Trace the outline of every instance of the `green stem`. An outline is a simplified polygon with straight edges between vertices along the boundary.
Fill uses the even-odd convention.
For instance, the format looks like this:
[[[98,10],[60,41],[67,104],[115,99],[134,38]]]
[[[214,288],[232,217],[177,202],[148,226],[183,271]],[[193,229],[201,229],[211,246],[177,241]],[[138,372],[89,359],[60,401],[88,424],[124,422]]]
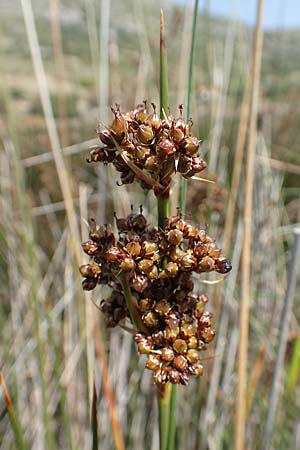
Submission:
[[[186,105],[185,112],[186,110],[185,117],[187,121],[189,119],[191,104],[192,85],[193,73],[194,58],[196,37],[196,30],[198,11],[198,0],[195,0],[194,6],[193,19],[192,30],[190,51],[188,79]],[[184,214],[186,210],[187,183],[187,179],[181,177],[180,181],[179,196],[179,205],[182,212]]]
[[[168,450],[170,441],[169,422],[170,424],[170,402],[172,387],[171,383],[167,383],[167,384],[160,386],[158,393],[158,399],[159,421],[160,447],[160,450]]]
[[[165,36],[164,17],[162,9],[160,15],[160,116],[163,120],[165,114],[167,114],[168,104],[168,84],[167,63],[167,58],[166,41]]]
[[[176,423],[176,409],[177,391],[177,387],[174,383],[171,386],[171,394],[169,410],[169,440],[167,450],[174,450],[175,446]]]

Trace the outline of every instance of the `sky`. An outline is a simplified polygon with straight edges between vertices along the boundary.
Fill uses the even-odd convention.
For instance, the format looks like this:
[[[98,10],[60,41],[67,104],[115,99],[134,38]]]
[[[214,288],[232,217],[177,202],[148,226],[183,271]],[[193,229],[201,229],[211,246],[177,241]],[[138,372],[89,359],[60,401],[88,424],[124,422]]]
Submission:
[[[276,28],[289,28],[300,27],[300,0],[264,0],[264,7],[263,24],[265,29]],[[200,10],[208,7],[211,13],[211,14],[234,17],[250,25],[255,23],[257,0],[199,0],[199,6]],[[175,0],[179,3],[184,4],[186,0],[182,0]],[[187,0],[192,2],[193,4],[193,0]]]

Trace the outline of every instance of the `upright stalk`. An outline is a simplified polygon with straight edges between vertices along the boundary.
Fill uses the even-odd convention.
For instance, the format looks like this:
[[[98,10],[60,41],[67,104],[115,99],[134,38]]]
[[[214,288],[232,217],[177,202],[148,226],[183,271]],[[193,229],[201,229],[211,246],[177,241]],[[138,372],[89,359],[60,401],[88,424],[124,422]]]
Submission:
[[[176,390],[176,386],[169,383],[160,386],[158,390],[159,429],[160,439],[160,450],[174,450],[175,432]],[[160,18],[160,116],[163,120],[168,108],[168,87],[167,64],[167,55],[165,34],[164,19],[163,11],[161,9]],[[158,227],[162,228],[164,223],[164,219],[170,215],[170,203],[169,196],[159,195],[157,197]]]
[[[190,50],[189,65],[188,77],[187,94],[185,110],[185,115],[186,121],[188,121],[190,113],[191,98],[192,90],[192,86],[193,68],[195,47],[196,35],[196,30],[198,11],[198,0],[195,0],[194,6],[193,19]],[[187,182],[187,179],[181,176],[180,180],[179,197],[179,205],[182,212],[184,215],[186,208]]]

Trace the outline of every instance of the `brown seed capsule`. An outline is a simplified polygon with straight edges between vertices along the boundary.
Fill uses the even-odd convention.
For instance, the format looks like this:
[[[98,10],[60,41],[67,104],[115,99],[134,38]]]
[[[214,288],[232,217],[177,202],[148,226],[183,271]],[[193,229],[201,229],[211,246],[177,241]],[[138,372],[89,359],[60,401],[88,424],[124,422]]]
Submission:
[[[179,127],[176,127],[175,123],[177,122],[173,121],[169,134],[170,134],[170,138],[177,144],[178,144],[184,139],[185,135],[184,131]]]
[[[100,247],[98,244],[91,240],[87,240],[89,241],[84,242],[81,244],[83,251],[89,255],[90,256],[94,256],[98,254],[99,252]]]
[[[225,257],[221,257],[215,261],[215,270],[220,273],[224,274],[229,272],[232,268],[230,261]]]
[[[149,156],[146,160],[144,166],[147,171],[152,172],[156,173],[159,172],[160,167],[161,165],[160,161],[158,157],[153,155],[154,156]]]
[[[152,126],[153,130],[157,131],[156,132],[161,128],[161,124],[162,122],[158,115],[156,113],[154,109],[154,112],[147,117],[147,119],[146,123]]]
[[[162,349],[162,353],[161,356],[163,361],[167,362],[171,362],[174,358],[174,351],[169,347],[165,347]]]
[[[177,316],[174,311],[170,311],[168,315],[167,314],[166,322],[167,326],[172,330],[179,330],[179,326],[180,320]]]
[[[143,275],[137,275],[132,279],[132,283],[134,288],[137,292],[143,292],[146,288],[148,286],[148,282],[146,277]]]
[[[194,324],[192,323],[184,323],[180,328],[180,332],[181,336],[185,338],[186,339],[195,335],[196,333],[196,328]]]
[[[198,173],[204,170],[207,166],[206,162],[200,158],[198,157],[192,157],[192,167],[191,169],[194,173]]]
[[[82,283],[82,288],[85,290],[89,291],[94,289],[97,284],[97,279],[93,278],[86,278]]]
[[[189,349],[187,352],[186,357],[189,363],[192,364],[196,363],[200,358],[199,353],[194,349]]]
[[[124,138],[125,134],[127,130],[127,126],[126,122],[122,116],[120,115],[115,115],[115,117],[111,125],[110,130],[113,131],[115,139],[116,139],[119,141]]]
[[[180,147],[183,148],[188,155],[194,155],[198,152],[199,148],[199,142],[197,138],[192,136],[190,136],[186,138],[180,143]]]
[[[156,280],[159,276],[158,268],[155,266],[153,266],[151,270],[147,273],[147,276],[149,280]]]
[[[202,259],[201,259],[198,265],[197,271],[202,272],[208,272],[214,270],[215,264],[215,262],[211,257],[207,256],[206,256]]]
[[[140,143],[145,144],[149,144],[153,141],[154,135],[154,133],[152,127],[148,125],[140,125],[138,129],[136,134],[136,138]]]
[[[102,130],[104,131],[99,132],[99,137],[102,142],[109,147],[114,147],[115,145],[112,135],[111,131],[107,129]]]
[[[167,380],[168,370],[164,368],[160,368],[160,369],[155,370],[153,374],[153,380],[155,384],[163,384],[167,382]]]
[[[203,374],[203,367],[201,363],[199,362],[195,362],[195,364],[193,364],[194,371],[194,375],[197,377],[202,376]]]
[[[211,258],[216,259],[220,257],[221,253],[222,250],[216,246],[217,245],[213,243],[213,244],[208,245],[208,253]]]
[[[138,256],[139,256],[141,249],[141,245],[136,241],[129,241],[125,247],[125,249],[128,253],[128,254],[134,258]]]
[[[152,333],[151,337],[153,344],[158,346],[161,347],[165,344],[165,339],[162,331],[161,330],[153,333]]]
[[[178,265],[174,262],[169,262],[165,267],[165,273],[170,277],[176,277],[176,276],[178,272]]]
[[[154,370],[159,368],[161,363],[161,361],[159,355],[154,354],[150,354],[147,359],[145,367],[150,370]]]
[[[152,345],[151,340],[144,339],[144,340],[138,343],[138,352],[141,354],[149,354],[152,348]]]
[[[134,216],[132,220],[132,227],[134,231],[138,232],[142,232],[145,230],[147,223],[145,216],[141,213]],[[142,212],[142,209],[141,210]]]
[[[156,313],[151,311],[147,312],[148,313],[143,314],[142,319],[146,326],[150,328],[151,328],[155,327],[158,323],[158,317]]]
[[[150,257],[154,255],[158,248],[158,246],[155,242],[144,241],[141,245],[141,256],[144,257]]]
[[[173,366],[178,370],[182,372],[186,370],[188,366],[188,364],[187,360],[184,356],[180,355],[179,355],[174,359],[173,364]]]
[[[167,237],[168,240],[171,245],[178,245],[182,242],[183,238],[183,234],[180,230],[174,229],[173,229],[168,232]]]
[[[195,336],[191,336],[188,341],[188,346],[190,349],[194,349],[198,348],[198,341],[196,337]]]
[[[185,271],[189,271],[194,269],[197,265],[197,261],[195,257],[192,255],[188,253],[185,253],[179,260],[178,262],[181,269]]]
[[[206,244],[201,242],[198,242],[194,248],[194,252],[193,252],[195,257],[198,258],[202,258],[206,256],[207,256],[208,252],[208,248]]]
[[[187,344],[185,340],[181,339],[176,339],[173,344],[173,347],[176,352],[180,354],[184,354],[186,352],[187,348]]]
[[[170,258],[173,262],[178,262],[179,258],[183,256],[186,253],[177,246],[175,246],[170,248],[168,253]]]
[[[176,152],[176,148],[172,141],[171,141],[168,139],[164,139],[160,141],[160,143],[156,146],[157,152],[158,154],[166,157],[171,155],[175,153]]]
[[[148,298],[144,298],[139,301],[139,308],[141,312],[146,312],[150,310],[153,306],[154,302],[153,300]]]
[[[164,338],[168,341],[175,341],[179,334],[179,327],[173,328],[166,327],[164,331],[163,330],[164,336]]]
[[[202,340],[204,340],[205,343],[209,343],[210,342],[214,339],[215,335],[215,331],[210,327],[208,328],[200,329],[199,334]]]
[[[156,303],[154,310],[161,316],[164,316],[168,314],[171,309],[171,305],[170,304],[167,300],[163,299]]]
[[[116,247],[112,247],[106,251],[104,255],[105,260],[111,263],[114,263],[118,261],[123,256],[123,252],[120,248]]]
[[[201,316],[199,320],[199,326],[206,327],[211,327],[211,313],[210,313],[206,311]]]
[[[173,384],[179,384],[180,382],[180,374],[176,369],[171,367],[168,372],[168,380]]]
[[[135,269],[135,264],[134,260],[130,257],[125,257],[120,264],[120,269],[126,271],[131,271]]]
[[[79,270],[82,276],[84,277],[97,278],[101,273],[101,269],[99,265],[97,263],[93,262],[92,263],[80,266]]]
[[[148,259],[142,259],[137,265],[139,270],[144,274],[146,274],[150,272],[152,270],[153,266],[153,261]]]
[[[195,312],[194,313],[196,318],[200,318],[203,315],[204,311],[204,303],[202,301],[198,301],[196,304]]]

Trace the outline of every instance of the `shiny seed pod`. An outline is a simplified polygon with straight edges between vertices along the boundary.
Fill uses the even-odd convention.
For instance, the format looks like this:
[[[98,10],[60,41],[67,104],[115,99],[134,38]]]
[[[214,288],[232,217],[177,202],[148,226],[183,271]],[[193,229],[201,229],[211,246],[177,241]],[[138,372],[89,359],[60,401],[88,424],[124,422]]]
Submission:
[[[82,287],[83,289],[88,291],[92,290],[96,287],[97,283],[97,279],[93,278],[86,278],[82,283]]]
[[[199,353],[194,349],[189,349],[187,352],[186,357],[189,363],[192,364],[196,363],[200,358]]]
[[[211,320],[212,314],[206,311],[201,315],[201,316],[199,320],[199,326],[206,327],[211,327]]]
[[[143,163],[141,162],[146,161],[146,157],[147,159],[150,155],[150,149],[149,147],[137,146],[136,145],[135,152],[135,158],[137,159],[138,163]]]
[[[173,142],[168,139],[162,139],[156,147],[157,153],[165,157],[172,155],[176,152],[176,148]]]
[[[154,133],[152,127],[148,125],[140,125],[138,129],[136,134],[136,138],[140,143],[145,144],[149,144],[153,141],[154,135]]]
[[[114,263],[120,260],[121,257],[122,259],[123,253],[123,252],[120,248],[116,247],[112,247],[106,251],[104,255],[105,260],[111,263]]]
[[[195,335],[196,331],[196,328],[194,324],[192,323],[184,323],[180,328],[180,333],[182,337],[186,339],[191,337]]]
[[[154,302],[154,300],[153,299],[145,298],[140,300],[138,305],[141,312],[146,312],[153,308]]]
[[[89,241],[84,242],[81,244],[83,251],[89,255],[90,256],[94,256],[98,254],[99,252],[100,247],[98,244],[91,240],[87,240]]]
[[[161,163],[158,157],[154,155],[153,156],[149,156],[146,160],[144,166],[147,171],[155,173],[158,173],[160,169],[161,165]]]
[[[110,130],[109,129],[105,129],[97,134],[99,134],[99,136],[100,140],[106,145],[109,147],[113,147],[115,146],[114,139]]]
[[[204,303],[202,301],[198,301],[196,304],[196,307],[194,313],[196,318],[200,318],[203,315],[204,311]]]
[[[125,247],[125,249],[130,256],[134,258],[135,258],[139,256],[141,251],[141,245],[136,241],[129,241]]]
[[[144,273],[142,274],[146,274],[148,273],[152,270],[153,266],[153,261],[148,259],[143,259],[139,262],[138,262],[137,266],[140,272]]]
[[[132,283],[135,290],[140,293],[144,291],[148,285],[148,281],[146,277],[143,275],[137,275],[132,279]]]
[[[216,244],[210,244],[212,245],[208,245],[208,255],[214,259],[216,259],[220,257],[222,250],[215,245]]]
[[[144,257],[150,257],[154,255],[158,249],[158,245],[154,242],[144,241],[141,245],[141,256]]]
[[[118,231],[121,232],[127,231],[127,220],[124,218],[117,218],[115,214],[116,223]]]
[[[82,276],[84,277],[97,278],[101,273],[101,269],[99,265],[97,263],[93,262],[92,263],[80,266],[79,270]]]
[[[127,131],[127,124],[123,117],[120,115],[115,115],[115,117],[110,127],[110,130],[113,131],[115,139],[119,140],[122,139]]]
[[[153,374],[153,380],[155,384],[163,384],[167,382],[168,370],[164,368],[160,368],[160,369],[155,370]]]
[[[162,122],[161,120],[155,111],[154,109],[154,112],[147,117],[146,122],[147,124],[151,125],[154,131],[156,132],[161,128]]]
[[[144,323],[147,327],[151,328],[155,327],[158,323],[158,317],[156,313],[151,311],[147,312],[148,313],[143,314],[142,319]]]
[[[194,173],[198,173],[204,170],[207,166],[206,162],[200,158],[198,157],[192,157],[192,167],[191,169]]]
[[[198,242],[194,248],[193,253],[196,258],[202,258],[208,255],[208,247],[205,243],[201,242]]]
[[[188,253],[186,253],[181,257],[180,258],[178,262],[180,268],[185,271],[193,270],[197,265],[197,261],[195,257],[192,255]]]
[[[180,319],[179,319],[174,311],[170,311],[167,316],[166,321],[167,326],[172,330],[178,330],[179,332],[179,327]]]
[[[138,352],[141,354],[149,354],[151,352],[152,346],[151,340],[148,340],[146,339],[138,343]]]
[[[161,356],[162,360],[166,362],[170,362],[173,361],[174,357],[174,352],[172,348],[168,347],[164,347],[162,350],[162,352]]]
[[[215,335],[215,331],[210,327],[206,328],[204,328],[199,331],[199,335],[202,340],[204,340],[205,343],[209,343],[214,339]]]
[[[161,360],[159,355],[154,354],[150,354],[147,359],[145,367],[150,370],[154,370],[159,368],[161,364]]]
[[[168,372],[168,380],[173,384],[179,384],[180,382],[180,374],[176,369],[171,367]]]
[[[178,272],[178,265],[174,262],[169,262],[165,267],[165,273],[170,277],[176,277],[176,276]]]
[[[131,271],[135,269],[135,264],[134,260],[130,257],[125,257],[120,264],[120,269],[124,271]]]
[[[184,354],[187,350],[187,344],[185,340],[181,339],[176,339],[173,344],[173,348],[176,352],[180,354]]]
[[[154,345],[161,347],[165,345],[165,340],[164,336],[163,331],[160,330],[153,333],[152,332],[151,338]]]
[[[198,361],[193,364],[194,371],[194,375],[197,377],[199,377],[203,375],[203,365]]]
[[[166,327],[163,332],[164,334],[164,338],[168,341],[175,341],[179,334],[179,327],[174,328]]]
[[[161,316],[166,316],[169,312],[171,310],[171,306],[169,302],[167,300],[163,299],[156,303],[155,308],[154,308],[157,313]]]
[[[171,139],[177,144],[178,144],[184,139],[185,135],[184,131],[179,127],[174,126],[174,121],[171,126],[169,134]]]
[[[188,348],[193,349],[197,349],[198,347],[198,340],[195,336],[191,336],[188,340]]]
[[[168,254],[170,258],[173,262],[178,262],[179,258],[180,258],[186,253],[177,246],[175,246],[170,248]]]
[[[182,174],[184,175],[190,171],[191,171],[192,167],[192,162],[189,156],[180,156],[179,161],[178,159],[177,171]]]
[[[97,147],[90,150],[90,158],[86,158],[88,163],[93,162],[97,162],[108,163],[109,161],[109,156],[108,156],[110,152],[108,153],[106,149],[108,148],[106,148]]]
[[[178,356],[174,358],[173,365],[175,368],[181,372],[185,371],[187,369],[188,365],[187,359],[183,356],[182,355],[178,355]]]
[[[182,231],[175,229],[173,229],[168,232],[167,237],[168,240],[171,245],[178,245],[182,242],[183,238],[183,234]]]
[[[136,121],[141,124],[145,122],[148,116],[148,114],[145,103],[137,106],[136,110],[134,112],[134,117],[135,121]]]
[[[147,225],[147,221],[145,217],[142,213],[140,213],[133,217],[132,222],[132,227],[134,231],[139,232],[143,232],[145,229]]]
[[[188,136],[190,137],[186,137],[180,144],[180,147],[184,149],[185,152],[189,155],[194,155],[198,152],[199,148],[199,142],[197,138],[192,136]]]
[[[156,280],[159,276],[159,272],[157,267],[155,266],[152,267],[152,268],[147,274],[148,279],[152,281],[152,280]]]
[[[202,272],[208,272],[214,270],[215,266],[215,262],[211,257],[207,256],[205,256],[199,263],[197,269],[197,271]]]
[[[225,274],[232,270],[231,262],[225,257],[221,257],[215,261],[215,270],[220,273]]]

